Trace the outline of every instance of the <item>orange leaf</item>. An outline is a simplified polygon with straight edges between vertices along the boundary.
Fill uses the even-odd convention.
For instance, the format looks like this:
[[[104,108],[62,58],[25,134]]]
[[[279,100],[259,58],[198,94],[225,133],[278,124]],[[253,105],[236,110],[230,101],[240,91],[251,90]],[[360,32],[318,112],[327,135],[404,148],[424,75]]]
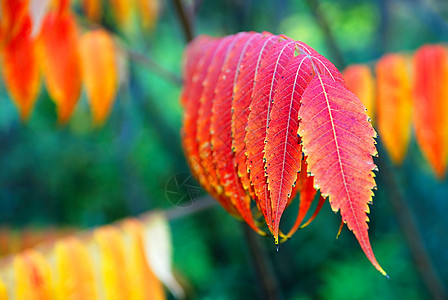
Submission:
[[[396,54],[390,54],[382,57],[378,62],[376,66],[377,82],[377,123],[380,137],[393,162],[400,165],[405,156],[410,137],[411,107],[411,96],[410,78],[408,74],[408,67],[406,57]]]
[[[39,37],[39,52],[42,63],[43,73],[45,78],[48,91],[53,100],[57,105],[59,121],[62,125],[70,119],[79,97],[81,86],[81,77],[79,56],[78,49],[78,29],[73,15],[68,11],[61,14],[53,12],[47,14],[43,22],[40,36]]]
[[[154,27],[157,21],[160,8],[160,0],[137,0],[138,10],[141,16],[142,24],[144,29],[152,30]]]
[[[351,65],[346,68],[342,73],[345,80],[349,89],[359,98],[366,108],[369,116],[373,119],[375,114],[374,110],[375,98],[375,81],[373,77],[372,73],[370,69],[367,65]]]
[[[13,261],[15,280],[15,299],[20,300],[39,300],[52,299],[51,280],[51,272],[50,267],[42,255],[38,252],[34,250],[28,250],[15,256]]]
[[[299,131],[303,142],[303,151],[307,156],[308,169],[314,176],[315,188],[319,188],[323,197],[328,197],[332,208],[336,212],[340,210],[342,219],[355,235],[368,258],[383,275],[387,275],[375,259],[368,237],[367,214],[369,210],[368,204],[371,200],[373,194],[372,190],[375,186],[374,175],[372,171],[376,167],[373,162],[372,156],[377,154],[374,142],[375,132],[368,121],[368,117],[365,113],[365,108],[357,97],[342,84],[318,72],[306,89],[302,97],[302,104],[299,111],[299,116],[301,120]]]
[[[27,120],[32,112],[39,90],[40,83],[38,61],[34,40],[30,37],[31,31],[31,21],[27,15],[18,33],[8,41],[4,48],[3,55],[3,74],[6,86],[14,102],[20,111],[21,120]]]
[[[95,125],[102,125],[108,117],[115,98],[118,86],[118,80],[117,61],[115,45],[113,40],[109,33],[104,30],[99,29],[94,31],[88,32],[81,37],[79,42],[82,74],[88,100],[92,110],[93,121]]]
[[[94,299],[98,299],[95,277],[92,260],[84,244],[75,238],[67,238],[56,243],[54,249],[57,273],[56,295],[61,299],[74,299],[72,300]]]
[[[109,2],[112,8],[115,17],[118,23],[121,27],[125,27],[129,26],[132,19],[132,11],[133,9],[134,1],[128,0],[110,0]]]
[[[102,14],[102,0],[83,0],[82,5],[87,18],[92,21],[96,22],[100,21]]]
[[[447,116],[448,108],[448,90],[447,86],[448,80],[448,57],[447,50],[441,46],[433,46],[430,45],[421,47],[415,54],[414,59],[414,114],[413,116],[417,142],[436,174],[440,178],[444,177],[448,158],[448,120]]]

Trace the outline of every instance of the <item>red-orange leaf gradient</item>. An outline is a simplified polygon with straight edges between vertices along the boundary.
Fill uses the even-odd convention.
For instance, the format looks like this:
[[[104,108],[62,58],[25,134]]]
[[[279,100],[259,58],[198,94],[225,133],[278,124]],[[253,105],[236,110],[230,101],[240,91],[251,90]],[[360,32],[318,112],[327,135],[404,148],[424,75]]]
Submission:
[[[342,219],[354,233],[368,258],[379,271],[385,274],[375,259],[368,238],[367,214],[375,185],[373,170],[375,166],[371,155],[377,154],[374,142],[375,132],[360,100],[348,90],[340,72],[324,57],[307,45],[284,36],[275,36],[269,33],[244,32],[218,39],[201,36],[188,46],[184,56],[184,68],[185,84],[180,98],[185,110],[182,133],[184,150],[193,173],[203,187],[231,213],[243,219],[257,232],[264,235],[264,227],[272,233],[276,245],[280,236],[284,240],[290,237],[301,225],[319,188],[322,196],[313,215],[303,227],[312,221],[324,203],[324,198],[328,198],[334,211],[341,211]],[[300,205],[296,221],[287,235],[281,234],[280,223],[282,214],[294,197],[296,192],[300,193]],[[260,214],[264,217],[267,227],[262,225],[257,218]],[[250,204],[252,200],[256,202],[256,207]],[[260,213],[252,213],[257,207]]]
[[[386,274],[377,262],[372,251],[368,236],[368,205],[371,201],[373,194],[372,190],[375,186],[374,175],[372,170],[376,168],[373,162],[372,156],[377,154],[374,142],[375,132],[368,120],[364,107],[358,98],[341,84],[324,75],[318,74],[309,84],[302,97],[302,105],[299,111],[301,122],[299,133],[302,137],[304,152],[307,156],[308,169],[315,177],[314,181],[315,187],[320,189],[322,195],[329,198],[332,209],[336,212],[340,210],[342,219],[350,230],[354,233],[366,255],[375,267],[384,275]]]
[[[48,91],[51,97],[57,106],[59,121],[62,125],[70,119],[79,97],[81,88],[81,77],[80,62],[78,48],[78,29],[73,15],[67,10],[60,13],[56,12],[51,12],[46,15],[43,22],[41,32],[38,39],[39,45],[39,57],[42,63],[43,74],[45,78]]]
[[[448,87],[446,86],[448,82],[448,56],[447,49],[438,45],[429,45],[421,47],[415,54],[414,59],[414,112],[413,117],[417,141],[423,153],[439,178],[444,177],[448,158]]]
[[[27,16],[21,27],[15,36],[11,37],[5,45],[3,51],[3,74],[6,86],[13,100],[20,112],[21,119],[26,120],[29,118],[34,106],[39,91],[40,79],[37,54],[35,48],[35,42],[31,37],[31,19]]]

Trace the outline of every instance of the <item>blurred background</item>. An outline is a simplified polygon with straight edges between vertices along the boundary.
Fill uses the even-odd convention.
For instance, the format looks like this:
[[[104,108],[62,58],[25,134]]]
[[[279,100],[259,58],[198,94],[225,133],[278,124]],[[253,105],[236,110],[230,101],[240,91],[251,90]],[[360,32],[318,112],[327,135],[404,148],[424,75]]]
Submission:
[[[378,186],[370,214],[370,235],[373,249],[379,262],[391,278],[387,280],[371,266],[351,232],[344,228],[340,237],[336,239],[341,217],[326,203],[314,222],[276,250],[272,239],[255,236],[216,204],[191,214],[200,201],[207,201],[203,191],[195,188],[186,201],[173,199],[170,193],[177,190],[173,180],[187,180],[193,188],[198,184],[192,180],[181,148],[180,135],[182,112],[179,102],[180,86],[174,79],[181,76],[182,53],[186,43],[186,35],[176,1],[161,1],[157,24],[151,32],[137,28],[124,29],[117,25],[107,4],[103,4],[104,11],[99,23],[118,36],[124,46],[156,63],[147,65],[131,55],[123,72],[125,79],[120,86],[112,112],[102,128],[92,127],[86,96],[82,94],[73,116],[66,126],[58,126],[55,106],[43,87],[32,116],[27,123],[22,123],[2,81],[0,81],[0,226],[18,232],[26,228],[60,228],[89,229],[154,209],[167,210],[175,208],[186,212],[170,220],[174,253],[174,269],[188,288],[191,299],[266,299],[266,289],[274,292],[278,299],[425,299],[438,296],[432,289],[448,287],[448,200],[448,179],[436,179],[412,137],[404,163],[393,167],[384,151],[380,153]],[[440,0],[353,1],[301,0],[252,0],[204,1],[180,1],[188,9],[193,7],[190,21],[194,34],[221,36],[247,30],[274,32],[305,42],[332,61],[341,71],[347,64],[373,62],[387,52],[413,52],[425,43],[445,43],[448,38],[448,2]],[[294,221],[296,208],[293,204],[283,219],[286,228]],[[81,24],[85,22],[81,3],[74,1],[72,7]],[[433,269],[426,272],[436,277],[426,278],[420,260],[428,258]],[[432,287],[431,281],[439,283]]]

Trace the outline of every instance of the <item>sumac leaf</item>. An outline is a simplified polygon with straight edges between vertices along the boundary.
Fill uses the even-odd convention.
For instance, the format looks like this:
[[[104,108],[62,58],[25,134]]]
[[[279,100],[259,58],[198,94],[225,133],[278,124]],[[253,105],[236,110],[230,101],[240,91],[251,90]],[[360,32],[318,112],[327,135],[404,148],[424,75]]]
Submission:
[[[303,92],[314,75],[311,58],[305,55],[298,55],[291,59],[284,69],[278,82],[275,94],[272,101],[272,107],[269,124],[267,131],[264,153],[264,158],[266,162],[267,184],[270,194],[271,208],[273,213],[270,221],[273,225],[274,237],[276,239],[278,234],[281,215],[286,207],[287,201],[292,197],[292,188],[295,184],[297,179],[297,174],[300,170],[302,155],[302,150],[299,146],[299,138],[297,133],[299,126],[298,112],[300,107],[300,103]]]
[[[403,56],[398,54],[390,54],[382,57],[378,62],[376,66],[377,84],[377,124],[381,140],[394,163],[399,164],[402,162],[405,156],[410,138],[411,120],[411,108],[412,98],[410,80],[408,69],[407,59]]]
[[[96,125],[102,125],[108,117],[114,101],[118,86],[117,54],[115,44],[110,34],[106,31],[99,29],[84,34],[80,39],[79,44],[82,75],[83,80],[88,100],[92,111],[93,123]]]
[[[369,116],[373,119],[375,115],[374,107],[375,103],[375,80],[370,69],[367,65],[352,65],[343,70],[342,74],[346,82],[348,87],[361,101],[366,108]]]
[[[375,259],[370,243],[368,235],[367,215],[373,194],[372,190],[375,186],[374,175],[372,170],[376,168],[373,162],[372,156],[377,154],[374,142],[375,132],[368,121],[368,117],[365,113],[365,108],[357,97],[341,84],[324,75],[318,73],[308,86],[302,97],[302,104],[299,111],[301,121],[299,132],[302,138],[304,152],[307,157],[308,169],[314,176],[315,188],[319,188],[323,197],[328,197],[332,208],[336,212],[340,210],[342,218],[350,230],[354,233],[367,257],[376,268],[384,275],[387,275]]]
[[[267,130],[268,130],[270,114],[277,84],[285,67],[293,56],[295,51],[294,42],[287,41],[283,41],[275,44],[267,53],[265,57],[260,64],[260,69],[255,80],[255,84],[252,101],[250,105],[250,111],[246,128],[246,134],[245,138],[248,170],[251,183],[254,187],[257,202],[271,229],[273,225],[272,218],[272,208],[267,187],[265,173],[265,165],[263,155]],[[278,245],[278,236],[274,232],[275,241]]]
[[[73,15],[69,11],[65,11],[60,14],[56,12],[51,12],[46,15],[43,22],[41,32],[38,39],[39,47],[39,57],[42,63],[43,74],[46,81],[46,86],[51,97],[56,104],[60,123],[64,124],[69,120],[73,112],[79,97],[81,88],[81,75],[79,54],[78,47],[78,29]]]
[[[414,55],[414,112],[413,117],[417,142],[438,177],[443,178],[446,170],[448,157],[448,90],[447,86],[448,80],[448,56],[447,49],[442,46],[436,45],[428,45],[420,48]]]
[[[29,118],[34,106],[39,91],[40,83],[38,60],[37,54],[35,46],[35,42],[31,37],[31,19],[27,16],[24,22],[16,35],[9,39],[3,50],[3,67],[2,69],[6,87],[14,102],[18,108],[22,120],[26,120]]]
[[[241,62],[239,69],[240,73],[235,84],[234,91],[234,95],[232,101],[232,119],[231,123],[232,137],[232,143],[235,154],[235,161],[239,176],[244,189],[246,189],[254,200],[256,197],[250,183],[246,162],[246,145],[244,140],[246,133],[246,127],[249,114],[249,107],[252,100],[255,83],[255,79],[258,73],[260,64],[267,52],[279,38],[270,34],[263,35],[261,34],[254,34],[255,37]]]

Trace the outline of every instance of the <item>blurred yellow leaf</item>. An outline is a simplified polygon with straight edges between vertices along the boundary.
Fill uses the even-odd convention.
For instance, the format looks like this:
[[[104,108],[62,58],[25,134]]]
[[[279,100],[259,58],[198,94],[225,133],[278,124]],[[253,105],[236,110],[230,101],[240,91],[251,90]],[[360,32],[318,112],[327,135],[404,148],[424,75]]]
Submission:
[[[160,9],[160,4],[159,0],[136,0],[137,2],[137,6],[139,14],[140,12],[142,24],[144,29],[151,30],[155,27],[156,22],[157,22]]]
[[[95,125],[102,125],[107,118],[109,114],[115,98],[118,86],[117,54],[114,42],[110,34],[106,31],[101,29],[85,33],[80,40],[80,49],[82,72],[83,80],[87,95],[92,111],[93,121]]]
[[[160,213],[154,213],[148,220],[144,222],[144,246],[147,260],[151,269],[155,274],[171,292],[176,298],[184,299],[185,293],[181,285],[177,281],[172,270],[172,250],[171,233],[168,222],[164,214]]]
[[[57,274],[55,286],[55,294],[59,300],[68,299],[76,300],[91,299],[93,300],[98,298],[96,288],[96,284],[93,266],[91,258],[84,244],[77,239],[72,237],[57,242],[54,249],[55,254]]]
[[[138,219],[128,219],[123,222],[121,227],[124,233],[125,247],[126,270],[129,283],[129,300],[143,300],[145,299],[160,300],[166,299],[163,287],[158,278],[153,273],[149,267],[146,259],[143,246],[142,233],[143,230],[142,225]]]
[[[100,255],[100,270],[102,281],[102,290],[105,298],[109,300],[114,300],[129,299],[129,281],[125,267],[125,261],[126,263],[123,240],[118,229],[111,226],[105,226],[98,229],[94,232],[95,241],[99,247]]]
[[[13,261],[15,276],[15,299],[20,300],[39,300],[52,299],[51,280],[51,272],[50,267],[44,257],[40,253],[35,250],[31,249],[15,256]]]

